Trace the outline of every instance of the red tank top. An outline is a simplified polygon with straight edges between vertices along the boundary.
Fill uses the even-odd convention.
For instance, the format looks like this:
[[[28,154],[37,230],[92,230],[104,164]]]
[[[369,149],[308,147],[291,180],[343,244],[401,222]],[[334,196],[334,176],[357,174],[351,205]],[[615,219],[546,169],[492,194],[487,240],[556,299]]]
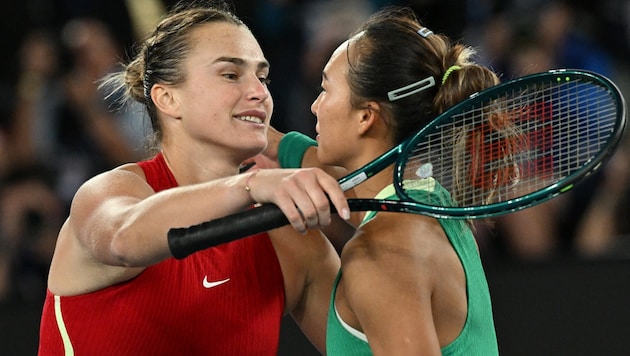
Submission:
[[[64,355],[71,349],[77,355],[277,355],[280,325],[284,307],[284,286],[280,265],[268,235],[264,233],[195,253],[182,260],[171,258],[147,268],[134,279],[87,294],[74,296],[56,296],[47,291],[41,322],[39,355]],[[148,182],[156,192],[178,186],[160,153],[153,159],[139,163],[145,173]]]

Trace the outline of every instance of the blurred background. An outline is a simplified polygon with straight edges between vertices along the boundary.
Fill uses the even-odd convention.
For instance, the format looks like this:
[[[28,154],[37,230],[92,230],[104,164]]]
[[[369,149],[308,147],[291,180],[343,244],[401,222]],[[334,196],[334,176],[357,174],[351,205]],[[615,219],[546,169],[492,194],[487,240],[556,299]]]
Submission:
[[[57,233],[76,189],[87,178],[117,165],[146,157],[143,142],[150,127],[141,109],[132,105],[119,112],[111,109],[116,97],[104,99],[94,83],[134,53],[133,44],[150,30],[173,0],[25,0],[4,2],[0,22],[0,131],[0,355],[36,355],[40,312],[46,285],[46,276]],[[505,355],[555,354],[560,355],[629,355],[630,285],[630,146],[626,135],[621,146],[603,170],[560,198],[509,216],[493,219],[492,225],[479,224],[476,235],[488,275],[501,353]],[[630,98],[630,0],[574,1],[532,0],[431,0],[402,1],[366,0],[233,0],[234,10],[254,32],[272,66],[270,89],[276,103],[272,124],[281,131],[296,130],[313,136],[315,121],[309,106],[317,95],[322,69],[333,49],[368,15],[386,4],[412,6],[425,26],[478,48],[478,61],[494,69],[503,80],[556,68],[576,68],[592,70],[610,77]],[[281,355],[316,355],[289,318],[284,322]],[[90,121],[94,115],[109,116],[109,120]]]

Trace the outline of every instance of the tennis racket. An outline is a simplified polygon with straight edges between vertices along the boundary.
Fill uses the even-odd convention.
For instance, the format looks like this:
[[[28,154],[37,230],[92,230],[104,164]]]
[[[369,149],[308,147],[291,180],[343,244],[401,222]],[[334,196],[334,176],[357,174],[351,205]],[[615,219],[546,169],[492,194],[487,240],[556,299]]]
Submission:
[[[619,142],[625,128],[626,116],[624,99],[616,85],[607,78],[592,72],[561,69],[527,76],[503,83],[474,94],[442,114],[405,141],[363,167],[338,181],[344,190],[351,189],[394,163],[393,189],[396,199],[348,199],[351,211],[382,211],[414,213],[440,218],[473,219],[502,215],[539,204],[572,189],[574,185],[599,169],[611,155]],[[264,204],[257,208],[189,227],[170,229],[167,241],[174,257],[182,258],[196,251],[286,225],[288,221],[279,208],[272,204]]]

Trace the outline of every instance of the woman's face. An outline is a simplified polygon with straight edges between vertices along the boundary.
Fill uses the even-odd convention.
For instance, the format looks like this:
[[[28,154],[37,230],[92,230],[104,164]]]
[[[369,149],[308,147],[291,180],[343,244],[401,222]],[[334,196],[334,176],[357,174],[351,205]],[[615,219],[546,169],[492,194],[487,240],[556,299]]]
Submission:
[[[212,23],[195,28],[190,35],[192,48],[184,62],[185,82],[174,90],[179,101],[181,125],[190,138],[205,145],[211,145],[227,154],[234,152],[250,158],[266,147],[267,141],[266,133],[273,109],[273,102],[267,87],[269,65],[258,43],[249,30],[245,27],[227,23]]]
[[[357,112],[351,107],[351,92],[347,81],[348,63],[347,50],[348,42],[344,42],[333,53],[323,70],[322,77],[321,92],[310,108],[317,117],[316,127],[318,146],[318,159],[325,164],[342,166],[351,169],[350,159],[354,156],[354,151],[356,147],[355,140],[357,131],[352,115]]]

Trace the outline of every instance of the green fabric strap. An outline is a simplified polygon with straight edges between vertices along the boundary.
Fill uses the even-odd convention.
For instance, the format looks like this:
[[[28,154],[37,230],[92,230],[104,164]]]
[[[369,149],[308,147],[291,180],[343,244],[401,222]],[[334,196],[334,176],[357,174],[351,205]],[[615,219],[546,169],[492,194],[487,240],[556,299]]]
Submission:
[[[286,133],[280,141],[278,147],[278,159],[282,168],[301,168],[303,157],[307,149],[312,146],[317,146],[317,142],[311,138],[301,133],[294,131]]]

